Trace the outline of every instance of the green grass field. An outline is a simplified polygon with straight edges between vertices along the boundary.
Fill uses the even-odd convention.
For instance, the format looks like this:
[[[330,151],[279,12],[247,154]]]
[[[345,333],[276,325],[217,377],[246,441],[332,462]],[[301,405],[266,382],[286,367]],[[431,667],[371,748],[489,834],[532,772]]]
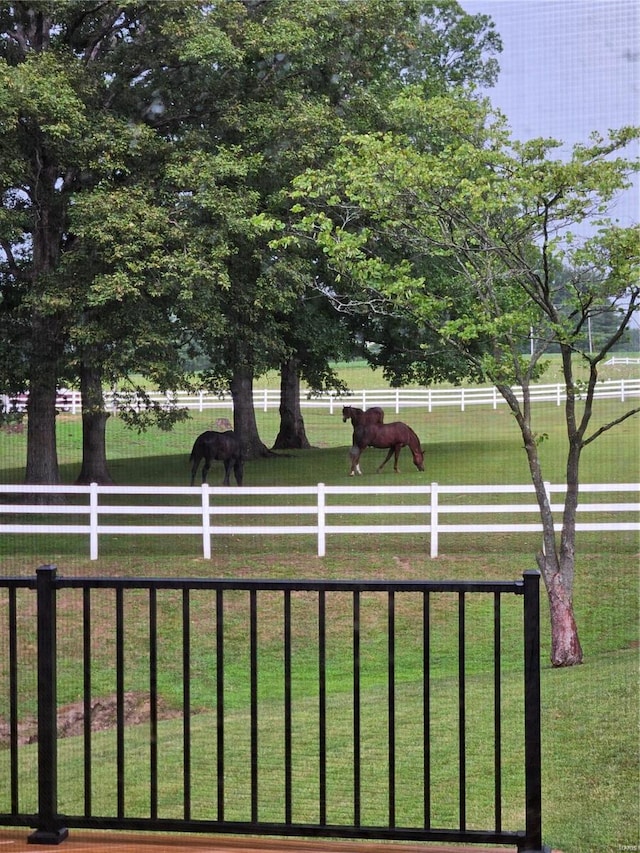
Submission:
[[[545,842],[567,853],[609,853],[640,844],[638,734],[638,535],[628,534],[578,534],[575,597],[576,612],[586,663],[570,670],[552,670],[548,665],[548,623],[543,600],[543,753]],[[4,536],[0,541],[1,574],[29,574],[41,563],[56,562],[62,574],[242,577],[414,578],[516,578],[535,565],[536,535],[462,535],[444,537],[441,557],[430,561],[427,537],[365,535],[330,540],[326,557],[318,560],[311,537],[227,536],[214,541],[211,561],[201,559],[197,537],[108,537],[97,562],[88,561],[86,540],[76,536]],[[404,450],[400,474],[373,474],[383,451],[367,450],[362,459],[364,475],[355,484],[436,482],[444,484],[529,482],[519,432],[505,408],[476,407],[463,413],[452,409],[404,410],[398,417],[415,427],[425,447],[426,472],[419,475]],[[112,475],[121,484],[188,484],[188,457],[194,437],[230,411],[218,410],[194,417],[171,432],[130,433],[113,417],[108,424],[108,450]],[[349,484],[347,458],[351,427],[337,414],[314,408],[303,410],[312,450],[247,463],[246,485]],[[584,450],[582,482],[638,482],[640,474],[637,422],[631,419]],[[455,614],[442,612],[442,644],[434,690],[441,699],[441,759],[433,793],[443,820],[447,820],[445,792],[451,784],[446,758],[452,749],[454,650],[447,629]],[[562,409],[545,404],[536,409],[540,431],[549,434],[541,449],[546,479],[561,483],[566,442],[562,430]],[[60,625],[60,703],[72,702],[81,694],[71,598]],[[179,794],[173,781],[182,772],[178,720],[161,722],[163,777],[162,801],[169,810]],[[179,703],[177,671],[179,651],[171,626],[175,601],[162,604],[163,634],[169,666],[159,685],[162,699],[171,708]],[[61,415],[57,426],[63,481],[72,483],[78,472],[81,436],[79,419]],[[491,722],[482,701],[487,685],[489,636],[477,634],[468,690],[477,703],[479,732]],[[0,433],[0,480],[9,484],[23,481],[25,435]],[[63,804],[73,811],[82,751],[78,737],[60,742],[60,763],[64,768]],[[205,763],[212,722],[209,686],[206,679],[193,704],[202,711],[194,717],[194,733]],[[128,769],[133,779],[141,775],[138,809],[145,808],[144,767],[146,726],[131,728],[132,754],[142,758]],[[260,686],[272,708],[273,719],[267,710],[261,742],[268,751],[271,737],[277,739],[280,702],[268,676]],[[336,742],[342,742],[342,717],[349,717],[345,686],[336,676],[331,699]],[[362,704],[374,737],[382,687],[372,673]],[[247,712],[241,696],[228,708],[230,733],[237,732],[238,749],[246,740]],[[108,694],[114,690],[111,650],[107,647],[95,674],[97,690]],[[299,766],[295,775],[303,812],[306,792],[313,791],[313,747],[309,745],[309,770]],[[277,434],[277,414],[257,413],[261,436],[268,446]],[[504,705],[517,709],[521,693],[518,678],[505,674]],[[417,689],[409,660],[403,659],[401,691],[409,698]],[[132,665],[127,674],[127,690],[147,690],[143,670]],[[614,419],[623,411],[619,403],[606,401],[596,407],[596,419]],[[484,750],[480,742],[474,774],[480,804],[487,795],[482,786]],[[508,803],[518,803],[521,796],[519,776],[507,769]],[[300,732],[306,729],[304,701],[313,715],[314,696],[302,684]],[[105,731],[95,741],[106,760],[113,750],[113,735]],[[417,770],[410,764],[402,767],[402,785],[409,790]],[[108,803],[114,792],[105,778],[95,795]],[[194,632],[206,632],[207,612],[194,614]],[[340,790],[331,792],[331,807],[338,812],[343,798]],[[26,768],[35,760],[35,746],[23,749]],[[519,638],[514,636],[507,658],[517,658]],[[141,643],[134,628],[127,639],[132,650]],[[0,654],[0,685],[6,684],[6,671]],[[196,809],[204,810],[205,794],[199,791]],[[208,668],[206,653],[197,665],[204,674]],[[375,796],[371,803],[372,815],[381,807]],[[217,483],[221,472],[213,469],[210,482]],[[411,728],[407,723],[402,736],[411,741]],[[303,631],[300,649],[304,660],[306,643]],[[509,804],[506,815],[519,823]],[[237,637],[238,653],[242,655],[242,637]],[[0,781],[5,757],[0,751]],[[353,389],[366,386],[350,379]],[[408,796],[408,810],[417,806]]]

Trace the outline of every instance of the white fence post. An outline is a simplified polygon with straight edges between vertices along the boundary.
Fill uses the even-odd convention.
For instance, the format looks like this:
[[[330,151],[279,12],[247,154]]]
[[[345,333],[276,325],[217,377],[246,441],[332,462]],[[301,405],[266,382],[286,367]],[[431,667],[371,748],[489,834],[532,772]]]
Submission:
[[[210,512],[209,487],[207,483],[203,483],[201,487],[202,524],[203,557],[207,560],[211,558],[211,545],[210,522]]]
[[[325,483],[317,483],[317,557],[324,557],[326,553],[326,517],[325,506],[326,502]]]
[[[430,517],[430,555],[432,559],[438,556],[438,484],[432,481],[431,486]]]
[[[98,484],[93,481],[90,485],[89,495],[90,499],[90,513],[89,517],[90,535],[90,560],[98,560],[98,525],[99,521],[98,508]]]

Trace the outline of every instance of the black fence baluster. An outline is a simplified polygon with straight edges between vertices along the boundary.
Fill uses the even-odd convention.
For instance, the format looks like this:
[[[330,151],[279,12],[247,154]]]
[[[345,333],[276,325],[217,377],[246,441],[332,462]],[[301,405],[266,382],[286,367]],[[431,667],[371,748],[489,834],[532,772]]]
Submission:
[[[285,794],[285,824],[291,824],[293,816],[292,757],[292,687],[291,610],[291,590],[284,590],[283,652],[284,656],[284,738],[285,760],[284,776]]]
[[[10,736],[10,794],[11,810],[14,815],[19,813],[19,775],[18,752],[18,670],[17,605],[16,596],[17,592],[15,588],[10,588],[8,605],[9,639],[9,714]]]
[[[56,579],[57,569],[53,564],[39,567],[36,572],[37,608],[37,640],[38,668],[37,682],[38,704],[38,829],[28,837],[29,843],[40,844],[60,844],[68,835],[68,830],[62,826],[57,808],[57,718],[56,619]]]
[[[84,815],[89,817],[92,813],[92,700],[91,655],[91,588],[86,586],[83,590],[82,604],[83,634],[83,751],[84,793]]]
[[[494,592],[494,599],[494,801],[495,827],[497,831],[501,831],[502,827],[502,736],[501,699],[501,597],[499,592]]]
[[[125,811],[125,735],[124,728],[125,724],[124,701],[124,590],[119,585],[116,589],[116,757],[117,813],[118,818],[123,818]]]
[[[224,611],[223,590],[219,587],[216,591],[216,768],[217,790],[217,820],[223,822],[225,815],[225,734],[224,695]]]
[[[542,836],[541,738],[540,654],[540,624],[539,591],[540,573],[534,569],[523,573],[524,587],[524,658],[525,704],[524,710],[525,724],[525,798],[526,804],[525,833],[526,839],[519,849],[523,851],[543,851]]]
[[[251,823],[258,823],[258,669],[257,640],[257,603],[256,590],[252,589],[249,594],[250,606],[250,721],[251,739],[250,754],[251,776]]]
[[[157,591],[153,586],[149,591],[149,681],[150,703],[149,736],[149,752],[150,768],[149,779],[150,815],[152,819],[156,819],[158,815],[158,734],[157,685],[158,650],[157,619]]]
[[[190,593],[188,587],[182,590],[182,666],[183,688],[182,716],[183,736],[183,814],[186,821],[191,820],[191,630]]]
[[[319,688],[319,822],[321,826],[325,826],[327,822],[327,774],[326,759],[327,755],[326,722],[326,597],[324,589],[318,592],[318,666]]]
[[[458,697],[459,713],[459,823],[461,831],[466,828],[466,659],[465,620],[465,593],[461,591],[458,595],[458,644],[459,693]]]
[[[361,826],[361,684],[360,680],[361,674],[360,644],[361,640],[360,633],[360,592],[356,589],[353,593],[353,720],[353,760],[354,770],[353,785],[354,807],[354,826]]]
[[[388,708],[388,824],[391,828],[396,826],[396,766],[395,687],[395,593],[391,590],[388,595]]]
[[[431,697],[430,674],[430,593],[426,590],[423,594],[423,788],[424,810],[424,829],[429,829],[431,825]]]

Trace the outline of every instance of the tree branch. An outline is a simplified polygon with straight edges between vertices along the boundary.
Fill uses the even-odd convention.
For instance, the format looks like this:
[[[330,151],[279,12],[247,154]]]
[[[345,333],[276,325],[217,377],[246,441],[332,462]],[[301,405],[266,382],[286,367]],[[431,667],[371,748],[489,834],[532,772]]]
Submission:
[[[602,426],[595,432],[582,442],[582,447],[584,447],[593,441],[605,432],[623,422],[630,417],[640,413],[640,407],[636,407],[635,409],[630,410],[615,420],[608,423]]]

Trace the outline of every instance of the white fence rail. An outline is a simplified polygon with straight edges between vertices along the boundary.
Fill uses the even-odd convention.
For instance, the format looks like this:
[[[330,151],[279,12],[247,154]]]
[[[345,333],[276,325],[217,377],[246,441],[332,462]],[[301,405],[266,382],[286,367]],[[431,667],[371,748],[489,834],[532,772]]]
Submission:
[[[301,407],[328,408],[330,413],[339,412],[344,405],[354,405],[364,409],[373,406],[382,406],[399,414],[401,409],[414,407],[427,408],[430,412],[437,407],[454,406],[463,411],[470,405],[488,405],[495,409],[506,402],[494,386],[473,387],[360,390],[340,395],[333,393],[302,397]],[[212,409],[231,409],[233,404],[231,396],[203,391],[195,393],[177,391],[167,393],[149,392],[148,400],[165,408],[175,407],[201,411]],[[624,402],[630,398],[640,397],[640,379],[609,380],[598,383],[594,397],[601,399],[613,399]],[[531,402],[551,402],[560,406],[566,398],[564,384],[558,383],[531,386]],[[279,408],[281,392],[277,389],[255,389],[253,393],[254,407],[266,411]],[[119,407],[131,406],[143,410],[146,402],[141,398],[105,392],[106,409],[116,414]],[[58,394],[57,407],[59,411],[77,414],[81,413],[81,398],[79,392],[69,390]],[[0,401],[5,411],[26,412],[26,394],[15,397],[0,395]],[[516,396],[521,399],[521,392],[515,388]]]
[[[0,534],[79,534],[89,537],[90,559],[97,560],[101,535],[193,535],[201,538],[203,558],[210,559],[212,540],[216,535],[313,535],[317,542],[317,556],[325,556],[327,536],[389,533],[430,535],[430,557],[439,555],[439,537],[445,534],[541,533],[537,504],[515,496],[534,496],[532,485],[480,485],[362,486],[328,486],[321,483],[312,486],[290,487],[196,487],[42,486],[0,485],[0,522]],[[640,531],[640,502],[611,502],[610,496],[619,493],[640,493],[640,483],[630,484],[594,484],[581,486],[581,497],[592,493],[597,498],[579,505],[579,515],[591,518],[577,523],[577,531]],[[546,484],[554,513],[563,510],[559,502],[553,503],[553,496],[565,492],[564,485]],[[473,519],[458,523],[446,523],[445,517],[465,515]],[[27,503],[38,495],[65,503]],[[503,515],[518,516],[518,520],[497,520]],[[148,522],[151,517],[162,518],[160,525]],[[481,503],[469,502],[474,496],[481,495]],[[511,495],[509,502],[502,503],[502,495]],[[535,517],[530,521],[521,520],[526,515]],[[129,503],[116,501],[122,495]],[[378,515],[387,517],[383,522],[377,520]],[[183,523],[173,523],[173,518],[180,518]],[[342,504],[339,497],[349,495]],[[130,501],[141,497],[140,504]],[[496,518],[480,521],[490,515]]]

